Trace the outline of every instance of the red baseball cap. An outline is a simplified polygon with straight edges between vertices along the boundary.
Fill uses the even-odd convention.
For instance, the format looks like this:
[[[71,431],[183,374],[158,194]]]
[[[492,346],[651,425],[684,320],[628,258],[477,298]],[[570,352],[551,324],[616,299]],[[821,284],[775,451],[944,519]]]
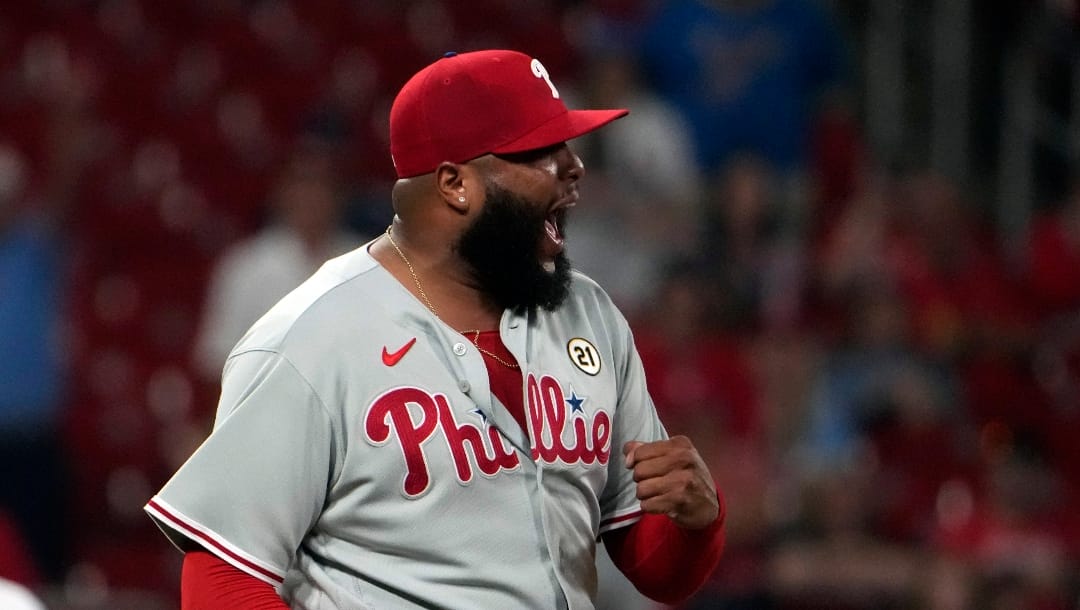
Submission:
[[[489,153],[514,153],[550,146],[583,135],[627,114],[627,109],[593,110],[568,110],[545,67],[537,60],[519,52],[507,50],[486,50],[459,54],[450,53],[415,74],[398,93],[390,112],[390,148],[397,176],[404,178],[431,172],[443,161],[464,162]]]

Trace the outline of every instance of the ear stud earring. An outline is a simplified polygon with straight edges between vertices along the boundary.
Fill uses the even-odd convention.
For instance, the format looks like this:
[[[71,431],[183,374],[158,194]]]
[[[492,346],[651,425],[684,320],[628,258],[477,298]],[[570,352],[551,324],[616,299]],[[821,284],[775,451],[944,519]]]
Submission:
[[[459,202],[464,203],[466,200],[467,199],[463,196],[459,196],[458,199]]]

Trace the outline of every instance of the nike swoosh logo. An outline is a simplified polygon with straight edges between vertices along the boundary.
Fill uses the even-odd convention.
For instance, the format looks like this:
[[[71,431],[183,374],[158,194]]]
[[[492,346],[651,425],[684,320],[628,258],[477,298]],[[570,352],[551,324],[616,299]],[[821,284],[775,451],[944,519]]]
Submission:
[[[385,365],[389,367],[395,366],[416,342],[416,338],[414,337],[406,344],[394,352],[390,353],[384,345],[382,353],[382,360]]]

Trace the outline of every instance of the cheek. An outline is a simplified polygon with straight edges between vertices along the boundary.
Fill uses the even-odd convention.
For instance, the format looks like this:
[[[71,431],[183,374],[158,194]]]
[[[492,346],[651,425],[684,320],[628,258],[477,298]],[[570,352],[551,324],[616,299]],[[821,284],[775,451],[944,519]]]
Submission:
[[[531,198],[535,198],[544,202],[550,195],[550,193],[557,181],[558,171],[558,164],[553,160],[549,161],[544,161],[531,168],[527,176],[523,177],[521,184],[528,193]]]
[[[548,158],[539,165],[539,169],[549,177],[552,178],[556,177],[558,173],[558,162],[553,158]]]
[[[558,185],[559,165],[556,159],[549,157],[526,165],[515,166],[509,171],[489,178],[491,185],[520,197],[537,202],[547,202]]]

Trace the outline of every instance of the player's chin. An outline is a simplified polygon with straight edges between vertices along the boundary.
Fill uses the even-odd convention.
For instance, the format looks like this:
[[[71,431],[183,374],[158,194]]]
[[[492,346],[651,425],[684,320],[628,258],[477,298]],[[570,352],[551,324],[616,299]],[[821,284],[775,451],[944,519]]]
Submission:
[[[569,294],[572,275],[570,261],[566,256],[560,255],[553,260],[541,262],[542,280],[538,282],[535,304],[548,311],[554,311],[564,303]]]
[[[552,276],[559,272],[559,269],[562,264],[562,259],[566,258],[565,253],[561,245],[557,248],[551,248],[550,241],[541,246],[537,261],[541,270],[548,276]]]

